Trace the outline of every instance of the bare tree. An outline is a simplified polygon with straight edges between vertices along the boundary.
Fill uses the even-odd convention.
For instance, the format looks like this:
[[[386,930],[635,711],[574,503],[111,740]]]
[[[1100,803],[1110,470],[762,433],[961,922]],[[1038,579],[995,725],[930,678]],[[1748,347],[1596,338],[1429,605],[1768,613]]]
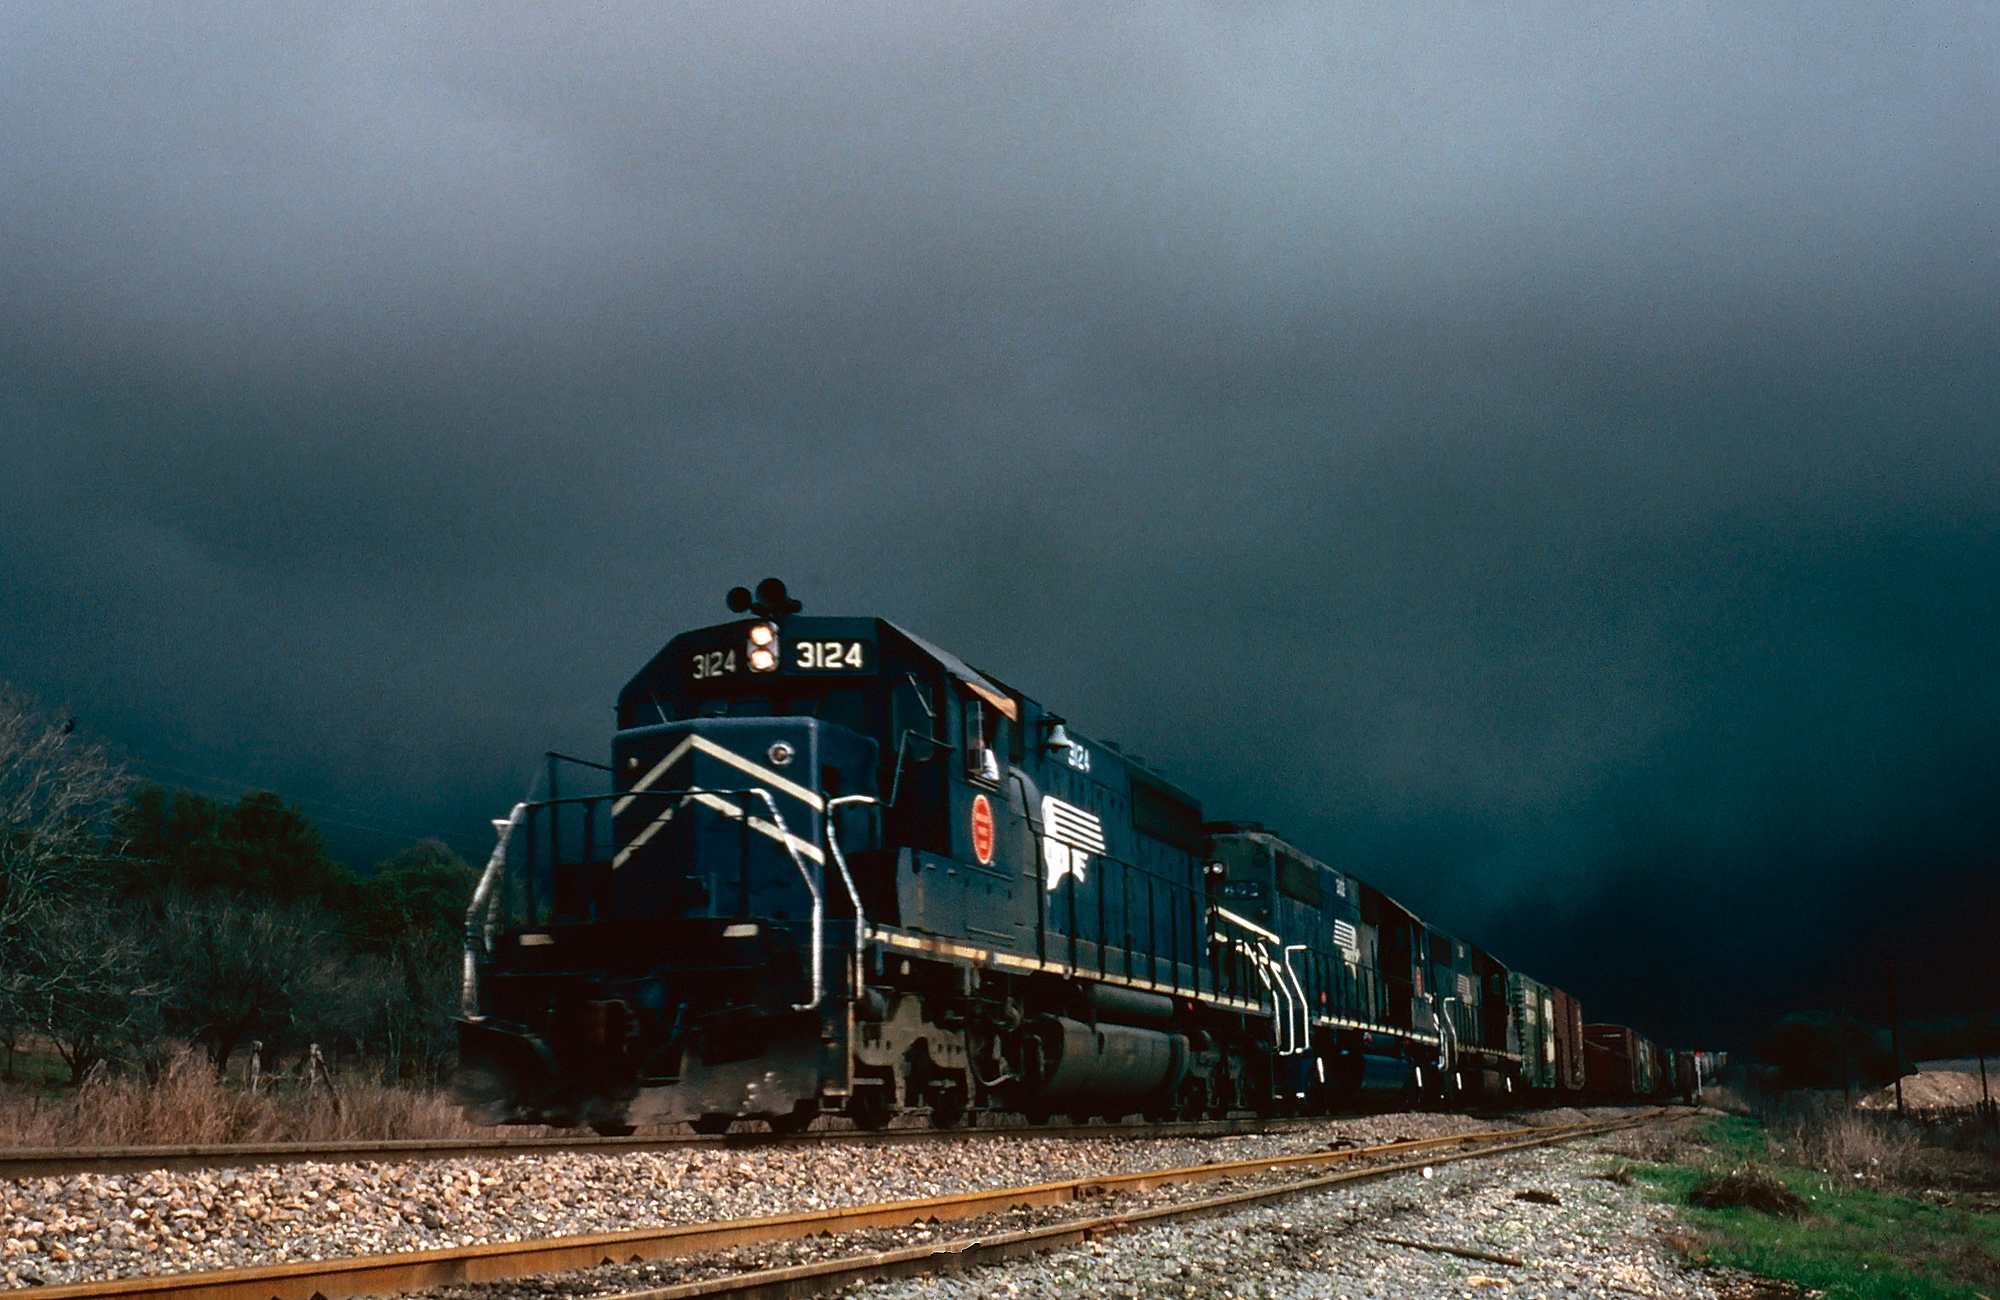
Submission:
[[[97,887],[113,808],[129,781],[100,744],[76,732],[74,722],[47,715],[27,695],[0,683],[0,1021],[10,1054],[20,1030],[51,1033],[78,1079],[135,1012],[127,990],[138,949],[104,923],[105,892]],[[111,944],[108,950],[92,951],[99,939]]]
[[[75,876],[100,860],[114,805],[130,783],[121,767],[112,761],[102,745],[76,732],[73,719],[59,720],[42,712],[31,697],[0,683],[0,936],[8,933],[58,898]]]
[[[121,1047],[148,1048],[159,1038],[160,1000],[166,987],[150,977],[151,950],[130,908],[115,912],[101,905],[43,909],[23,925],[25,959],[17,970],[22,985],[15,999],[31,1015],[30,1026],[46,1035],[69,1070],[71,1084],[80,1084],[91,1068]]]
[[[323,915],[309,905],[251,905],[224,896],[171,897],[163,911],[158,938],[160,969],[166,989],[165,1014],[169,1023],[189,1039],[207,1047],[218,1074],[223,1074],[236,1047],[256,1037],[282,1045],[300,1020],[311,1018],[326,990],[335,986],[342,955],[340,941]]]

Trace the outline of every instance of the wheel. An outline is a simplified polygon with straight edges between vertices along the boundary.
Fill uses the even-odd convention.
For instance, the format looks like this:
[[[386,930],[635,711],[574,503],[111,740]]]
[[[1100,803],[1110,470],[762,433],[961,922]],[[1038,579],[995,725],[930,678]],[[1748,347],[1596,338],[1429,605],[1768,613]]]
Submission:
[[[1033,1108],[1023,1112],[1028,1124],[1035,1126],[1044,1126],[1050,1123],[1052,1116],[1051,1112],[1045,1109]]]
[[[935,1129],[955,1129],[964,1122],[968,1109],[966,1089],[962,1084],[955,1083],[947,1086],[935,1086],[926,1094],[930,1105],[930,1122]]]
[[[895,1114],[890,1097],[891,1084],[885,1081],[877,1086],[873,1084],[856,1088],[848,1104],[848,1116],[861,1130],[873,1132],[885,1129]]]
[[[604,1137],[624,1137],[632,1135],[636,1130],[636,1126],[628,1124],[600,1123],[594,1123],[590,1126],[597,1135]]]
[[[767,1117],[766,1121],[774,1134],[787,1135],[803,1132],[819,1115],[819,1107],[816,1099],[809,1099],[798,1103],[788,1114]]]
[[[690,1123],[697,1134],[712,1135],[727,1133],[735,1117],[720,1113],[707,1113]]]

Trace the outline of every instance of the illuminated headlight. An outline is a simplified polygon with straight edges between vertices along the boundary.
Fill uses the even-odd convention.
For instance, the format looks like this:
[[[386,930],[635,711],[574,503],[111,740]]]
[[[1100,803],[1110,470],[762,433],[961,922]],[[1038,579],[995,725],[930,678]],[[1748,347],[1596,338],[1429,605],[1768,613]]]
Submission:
[[[748,632],[747,661],[752,672],[762,673],[774,671],[777,666],[777,628],[769,622],[759,622],[751,626]]]

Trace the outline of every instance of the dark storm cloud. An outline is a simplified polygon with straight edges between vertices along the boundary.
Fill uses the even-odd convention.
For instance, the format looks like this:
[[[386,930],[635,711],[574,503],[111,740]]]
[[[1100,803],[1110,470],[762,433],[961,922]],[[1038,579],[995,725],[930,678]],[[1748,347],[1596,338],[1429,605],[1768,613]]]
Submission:
[[[72,6],[0,15],[0,362],[2,675],[76,706],[139,754],[476,835],[548,744],[595,752],[617,684],[677,628],[713,620],[727,584],[783,572],[815,608],[896,616],[1172,769],[1220,815],[1259,816],[1607,1009],[1709,1033],[1717,990],[1756,975],[1770,1004],[1815,996],[1883,928],[1868,921],[1894,880],[1919,880],[1940,899],[1996,858],[1996,443],[1996,21],[1977,6],[1369,8],[1195,6],[375,6]]]

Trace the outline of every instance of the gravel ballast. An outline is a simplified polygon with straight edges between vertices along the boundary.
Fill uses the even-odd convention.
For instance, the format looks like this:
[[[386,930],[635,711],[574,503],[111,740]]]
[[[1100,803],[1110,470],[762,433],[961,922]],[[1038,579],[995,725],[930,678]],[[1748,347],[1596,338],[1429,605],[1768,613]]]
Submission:
[[[1666,1238],[1676,1212],[1646,1198],[1641,1190],[1601,1178],[1608,1156],[1588,1141],[1435,1167],[1430,1178],[1410,1173],[1207,1218],[1114,1234],[1094,1243],[958,1274],[877,1284],[846,1293],[867,1300],[1106,1297],[1167,1299],[1402,1300],[1447,1296],[1515,1296],[1535,1300],[1641,1295],[1714,1300],[1720,1278],[1687,1265]],[[1442,1246],[1519,1260],[1514,1264],[1445,1253]]]
[[[1409,1114],[1331,1120],[1282,1133],[1216,1138],[1053,1139],[1020,1133],[950,1137],[927,1143],[715,1148],[610,1155],[573,1153],[385,1163],[291,1165],[205,1171],[26,1179],[0,1184],[5,1283],[17,1287],[375,1254],[766,1215],[1131,1171],[1313,1151],[1342,1141],[1364,1143],[1483,1130],[1499,1122],[1455,1115]],[[1549,1112],[1527,1122],[1558,1123],[1583,1118],[1578,1112]]]

